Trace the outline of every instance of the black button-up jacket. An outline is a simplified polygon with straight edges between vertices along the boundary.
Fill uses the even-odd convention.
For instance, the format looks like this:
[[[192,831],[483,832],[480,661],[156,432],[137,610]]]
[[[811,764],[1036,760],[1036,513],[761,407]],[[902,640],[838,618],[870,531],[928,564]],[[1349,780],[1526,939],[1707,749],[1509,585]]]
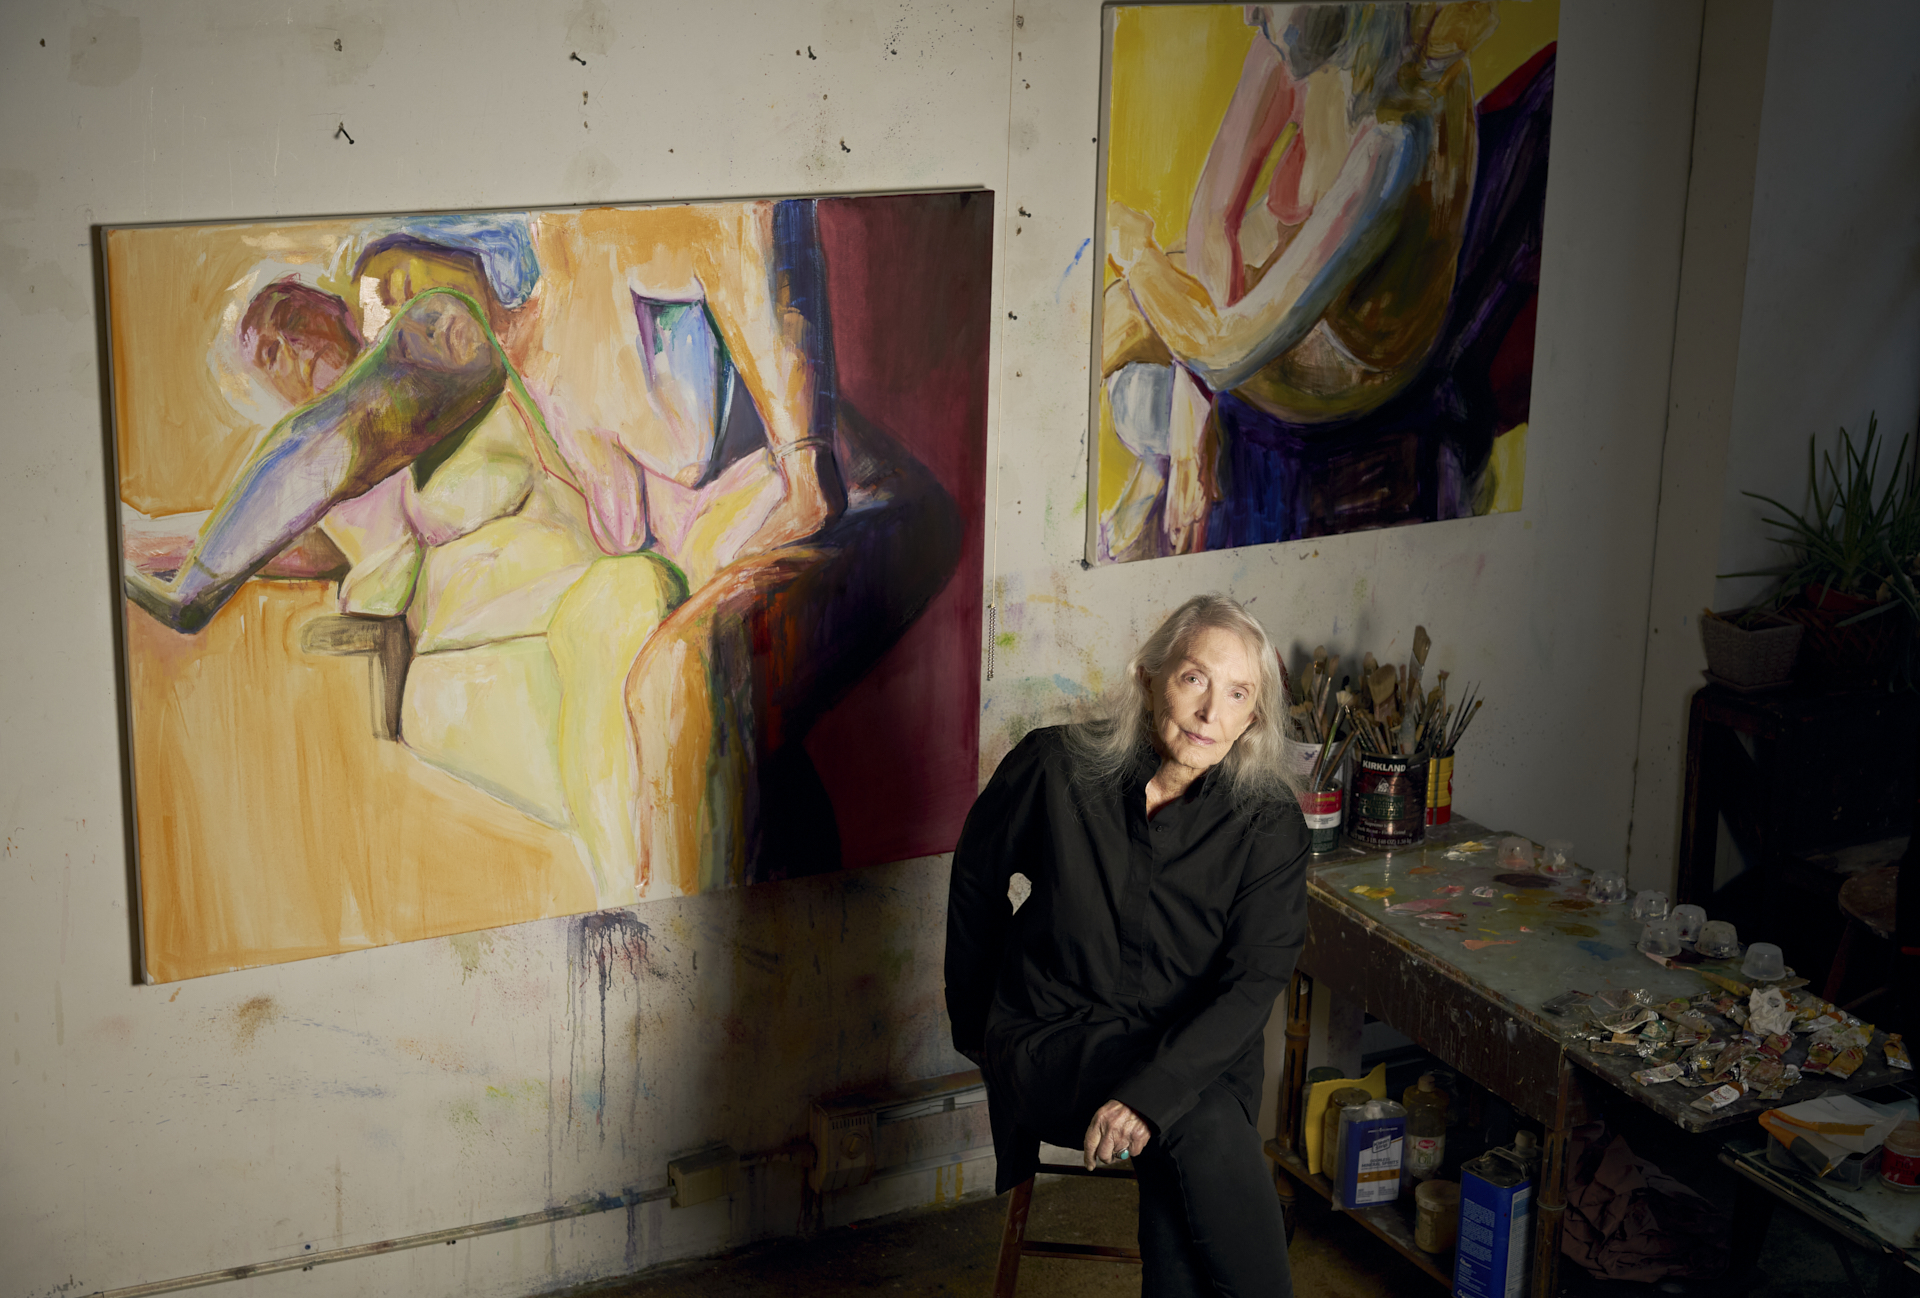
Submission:
[[[1262,1074],[1262,1033],[1305,939],[1306,828],[1294,806],[1237,809],[1222,773],[1211,770],[1149,821],[1144,791],[1158,764],[1145,746],[1123,783],[1092,790],[1075,781],[1062,728],[1031,732],[1004,760],[970,812],[952,862],[945,969],[946,995],[956,1049],[981,1063],[988,1081],[1001,1191],[1019,1183],[1037,1166],[1037,1136],[1006,1103],[1008,1093],[1072,1093],[1122,1101],[1159,1130],[1178,1120],[1217,1079],[1255,1114]],[[1008,901],[1009,880],[1017,872],[1032,881],[1031,897],[1014,913]],[[1072,1076],[1034,1076],[1051,1068]]]

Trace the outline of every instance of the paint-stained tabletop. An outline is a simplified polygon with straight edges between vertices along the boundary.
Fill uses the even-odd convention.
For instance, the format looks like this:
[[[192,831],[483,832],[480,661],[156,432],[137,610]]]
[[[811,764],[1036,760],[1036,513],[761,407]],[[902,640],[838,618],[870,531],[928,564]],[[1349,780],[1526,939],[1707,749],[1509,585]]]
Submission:
[[[1496,1074],[1504,1065],[1516,1071],[1508,1086],[1494,1088],[1538,1116],[1545,1076],[1526,1076],[1522,1064],[1502,1065],[1501,1050],[1524,1055],[1525,1038],[1566,1050],[1576,1062],[1688,1131],[1703,1131],[1750,1119],[1762,1110],[1827,1094],[1863,1091],[1913,1076],[1887,1068],[1877,1032],[1866,1062],[1850,1079],[1809,1077],[1775,1101],[1744,1098],[1710,1114],[1691,1106],[1705,1091],[1670,1083],[1642,1087],[1630,1074],[1649,1065],[1639,1057],[1597,1054],[1570,1033],[1585,1017],[1549,1014],[1545,1003],[1567,991],[1594,993],[1642,988],[1657,1001],[1713,990],[1701,970],[1740,980],[1737,960],[1664,967],[1636,949],[1641,926],[1630,916],[1630,902],[1597,903],[1586,896],[1591,870],[1576,866],[1559,875],[1502,869],[1496,862],[1499,834],[1469,820],[1434,829],[1420,847],[1378,853],[1352,848],[1315,858],[1308,884],[1314,930],[1301,968],[1320,977],[1316,966],[1346,966],[1349,992],[1358,978],[1385,998],[1412,1004],[1414,983],[1459,993],[1444,1017],[1431,1007],[1413,1011],[1430,1020],[1424,1033],[1371,1005],[1367,1008],[1433,1050],[1435,1031],[1468,1045],[1473,1034],[1498,1037],[1470,1053],[1486,1056]],[[1418,971],[1404,978],[1369,967],[1384,963]]]

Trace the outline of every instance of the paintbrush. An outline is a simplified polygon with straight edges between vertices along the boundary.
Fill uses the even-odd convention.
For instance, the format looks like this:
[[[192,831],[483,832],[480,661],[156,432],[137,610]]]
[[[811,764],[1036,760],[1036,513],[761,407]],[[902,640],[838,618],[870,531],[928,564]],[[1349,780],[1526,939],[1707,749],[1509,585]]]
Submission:
[[[1467,728],[1484,702],[1476,697],[1469,709],[1463,701],[1461,714],[1458,718],[1450,738],[1444,755],[1451,755]]]
[[[1338,772],[1356,741],[1355,733],[1349,733],[1336,753],[1325,773],[1329,778],[1328,783],[1325,787],[1331,787],[1331,778]]]
[[[1315,761],[1310,778],[1310,787],[1317,790],[1321,787],[1319,782],[1321,773],[1333,735],[1333,727],[1329,727],[1327,734],[1323,740]]]

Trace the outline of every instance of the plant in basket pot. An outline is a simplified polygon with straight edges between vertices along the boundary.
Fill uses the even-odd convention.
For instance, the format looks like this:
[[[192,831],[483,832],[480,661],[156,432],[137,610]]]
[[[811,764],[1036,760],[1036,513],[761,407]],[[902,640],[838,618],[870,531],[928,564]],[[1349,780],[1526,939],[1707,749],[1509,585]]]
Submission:
[[[1776,512],[1763,518],[1789,552],[1788,562],[1776,568],[1726,576],[1777,576],[1779,584],[1762,604],[1730,614],[1709,614],[1703,621],[1703,637],[1709,644],[1709,671],[1716,675],[1713,655],[1714,621],[1784,638],[1799,628],[1797,678],[1812,687],[1841,688],[1912,679],[1910,657],[1920,609],[1920,456],[1903,437],[1882,480],[1884,441],[1878,438],[1876,418],[1871,417],[1864,437],[1857,444],[1843,426],[1836,449],[1820,455],[1809,438],[1808,502],[1799,512],[1770,496],[1744,492]]]

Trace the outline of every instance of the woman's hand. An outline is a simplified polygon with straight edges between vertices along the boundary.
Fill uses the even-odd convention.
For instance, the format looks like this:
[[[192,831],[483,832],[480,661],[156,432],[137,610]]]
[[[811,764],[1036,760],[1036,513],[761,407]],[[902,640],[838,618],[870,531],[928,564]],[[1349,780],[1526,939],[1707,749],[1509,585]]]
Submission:
[[[1109,1100],[1096,1112],[1087,1130],[1083,1146],[1084,1166],[1089,1172],[1098,1164],[1112,1163],[1124,1153],[1129,1157],[1137,1157],[1147,1147],[1152,1134],[1145,1120],[1127,1106],[1116,1100]]]
[[[1157,251],[1152,220],[1142,213],[1118,201],[1109,201],[1108,220],[1111,237],[1106,255],[1123,276],[1131,273],[1134,267],[1150,250]]]
[[[821,442],[795,446],[786,454],[776,456],[786,487],[785,495],[740,552],[742,556],[766,552],[809,539],[821,532],[846,510],[846,492],[829,444]]]

